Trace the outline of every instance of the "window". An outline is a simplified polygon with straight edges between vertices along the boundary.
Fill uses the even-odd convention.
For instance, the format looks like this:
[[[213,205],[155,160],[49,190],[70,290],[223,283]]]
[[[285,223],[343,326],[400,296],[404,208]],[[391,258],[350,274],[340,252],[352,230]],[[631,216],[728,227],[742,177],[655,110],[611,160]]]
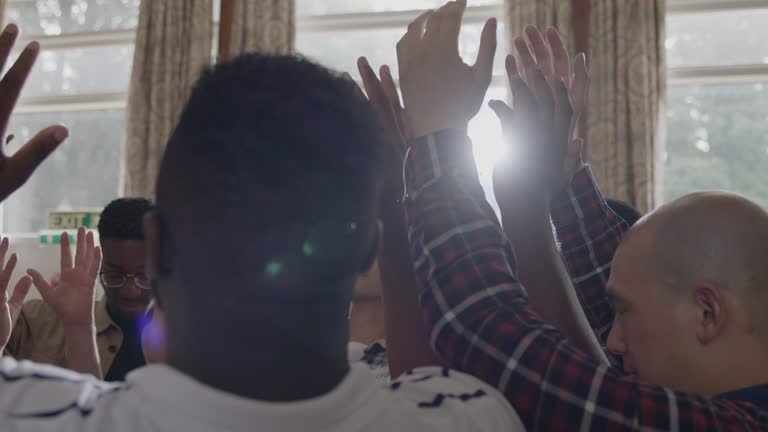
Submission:
[[[9,153],[14,151],[40,129],[51,124],[63,124],[70,128],[70,138],[46,161],[23,188],[6,200],[2,207],[2,232],[31,233],[46,228],[48,210],[57,210],[101,208],[117,196],[124,129],[124,112],[133,56],[134,30],[137,24],[140,0],[7,0],[5,20],[20,25],[21,36],[15,47],[16,55],[30,39],[40,40],[42,51],[23,91],[7,132],[16,136],[9,146]]]
[[[374,68],[384,64],[391,66],[393,74],[397,74],[397,66],[395,46],[409,23],[425,9],[438,7],[444,4],[444,0],[390,0],[386,1],[362,0],[297,0],[297,51],[329,67],[348,72],[354,77],[360,78],[356,68],[356,59],[360,56],[366,56]],[[473,62],[479,47],[479,37],[485,20],[493,16],[499,18],[498,47],[493,82],[486,99],[507,99],[507,84],[503,60],[506,54],[502,0],[474,0],[466,12],[460,43],[460,51],[466,62]],[[470,124],[470,135],[473,139],[475,157],[483,186],[493,206],[491,167],[502,151],[500,126],[496,117],[485,104],[480,113]]]
[[[669,80],[667,103],[667,126],[668,136],[664,167],[664,200],[670,200],[697,190],[727,190],[743,194],[768,208],[768,177],[765,173],[768,166],[768,43],[768,4],[763,0],[750,1],[670,0],[668,6],[666,47],[668,56]]]

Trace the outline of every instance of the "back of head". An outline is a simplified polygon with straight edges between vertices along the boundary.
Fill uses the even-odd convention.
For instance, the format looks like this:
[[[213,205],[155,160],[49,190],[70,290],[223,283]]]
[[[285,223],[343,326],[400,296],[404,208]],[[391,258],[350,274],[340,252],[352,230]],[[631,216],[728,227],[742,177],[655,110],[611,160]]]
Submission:
[[[653,266],[663,286],[667,286],[673,293],[685,295],[697,285],[710,284],[721,289],[736,300],[749,314],[749,320],[768,348],[768,320],[765,313],[768,308],[768,224],[768,212],[758,205],[739,195],[719,192],[704,192],[689,195],[662,207],[640,223],[652,228],[654,249],[652,257]]]
[[[369,266],[377,237],[376,217],[379,125],[376,116],[355,83],[313,63],[297,57],[246,54],[205,71],[195,87],[166,150],[157,183],[157,207],[161,223],[159,273],[184,291],[186,307],[208,314],[218,306],[230,307],[233,315],[239,307],[273,301],[303,302],[349,296],[348,290],[339,288],[340,281],[350,279]]]

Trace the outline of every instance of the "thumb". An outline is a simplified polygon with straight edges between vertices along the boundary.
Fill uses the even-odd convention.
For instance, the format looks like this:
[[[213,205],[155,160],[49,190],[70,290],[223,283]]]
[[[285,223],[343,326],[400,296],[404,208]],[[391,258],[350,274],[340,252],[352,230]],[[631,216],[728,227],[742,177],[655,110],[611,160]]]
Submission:
[[[492,109],[503,125],[513,119],[514,112],[505,102],[498,100],[492,100],[488,102],[488,106]]]
[[[25,183],[40,164],[65,140],[68,135],[68,130],[62,126],[50,126],[40,132],[36,135],[11,157],[7,160],[3,170],[7,172],[7,183],[0,191],[0,199],[4,199],[19,187]]]
[[[32,282],[39,292],[44,301],[47,303],[55,291],[42,275],[37,271],[33,269],[29,269],[27,273],[31,278]]]

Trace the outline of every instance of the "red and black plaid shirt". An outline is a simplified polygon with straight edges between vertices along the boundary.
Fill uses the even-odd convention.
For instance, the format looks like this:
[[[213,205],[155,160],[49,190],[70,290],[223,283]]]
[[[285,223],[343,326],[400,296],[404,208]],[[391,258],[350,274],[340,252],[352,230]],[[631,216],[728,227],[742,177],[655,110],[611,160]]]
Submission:
[[[450,366],[476,376],[497,387],[513,405],[529,430],[594,430],[705,431],[768,430],[768,414],[749,404],[682,394],[659,386],[644,385],[608,366],[599,364],[567,342],[557,330],[543,322],[530,306],[524,289],[515,277],[515,262],[510,245],[479,184],[470,143],[464,132],[445,131],[414,141],[406,166],[407,190],[406,210],[414,265],[422,288],[419,294],[433,347]],[[564,249],[568,249],[568,238],[561,238]]]
[[[593,330],[601,344],[605,348],[615,313],[613,305],[607,295],[607,282],[609,278],[612,259],[625,232],[629,229],[629,225],[608,207],[593,177],[589,167],[585,166],[573,178],[568,188],[554,198],[551,204],[551,215],[561,247],[562,254],[583,310]],[[622,361],[606,351],[606,355],[615,366],[619,366]]]

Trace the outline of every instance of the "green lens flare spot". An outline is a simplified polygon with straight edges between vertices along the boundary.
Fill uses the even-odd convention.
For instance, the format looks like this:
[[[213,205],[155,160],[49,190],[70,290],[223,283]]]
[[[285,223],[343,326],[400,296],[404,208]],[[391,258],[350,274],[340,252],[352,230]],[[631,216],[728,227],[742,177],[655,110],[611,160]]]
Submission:
[[[303,246],[303,251],[304,255],[308,257],[313,255],[314,253],[314,248],[312,244],[308,242],[305,242]]]

